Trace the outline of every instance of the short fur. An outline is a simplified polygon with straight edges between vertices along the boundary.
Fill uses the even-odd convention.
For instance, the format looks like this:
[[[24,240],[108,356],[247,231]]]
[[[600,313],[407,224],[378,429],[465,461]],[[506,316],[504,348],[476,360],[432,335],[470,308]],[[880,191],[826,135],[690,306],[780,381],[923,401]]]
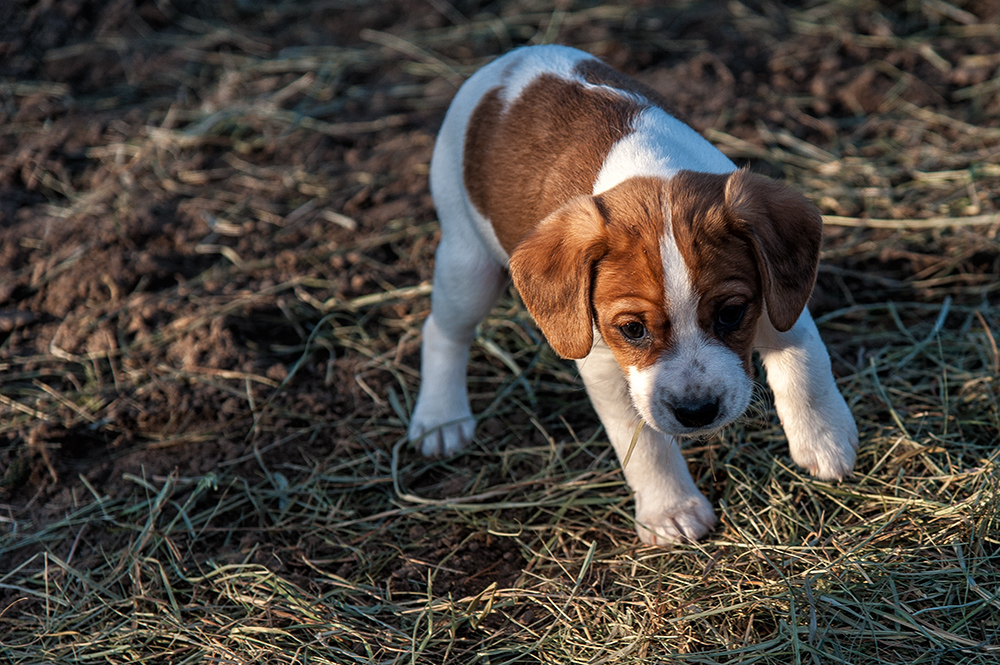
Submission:
[[[701,537],[715,524],[713,509],[693,484],[675,438],[717,430],[739,416],[748,405],[753,380],[752,353],[757,349],[765,366],[794,460],[820,478],[839,478],[853,470],[858,430],[831,374],[829,358],[805,306],[816,278],[822,220],[816,208],[786,186],[743,170],[665,110],[666,102],[657,94],[579,50],[550,46],[518,49],[480,70],[461,88],[447,114],[431,162],[431,185],[442,227],[432,294],[432,312],[424,326],[421,386],[409,433],[426,455],[451,454],[468,444],[475,431],[465,385],[466,364],[474,330],[510,277],[551,346],[564,358],[575,359],[593,404],[620,459],[625,456],[638,423],[646,422],[624,475],[636,496],[636,529],[642,541],[659,544]]]

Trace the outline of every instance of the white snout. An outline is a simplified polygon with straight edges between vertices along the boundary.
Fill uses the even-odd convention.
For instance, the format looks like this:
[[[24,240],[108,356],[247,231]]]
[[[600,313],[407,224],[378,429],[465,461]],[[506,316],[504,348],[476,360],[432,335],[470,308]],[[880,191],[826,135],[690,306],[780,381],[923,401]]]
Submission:
[[[629,367],[628,379],[632,401],[637,410],[650,426],[666,434],[678,436],[691,435],[717,430],[733,421],[745,411],[750,401],[752,385],[739,357],[729,349],[717,344],[703,344],[693,353],[676,352],[643,369]]]

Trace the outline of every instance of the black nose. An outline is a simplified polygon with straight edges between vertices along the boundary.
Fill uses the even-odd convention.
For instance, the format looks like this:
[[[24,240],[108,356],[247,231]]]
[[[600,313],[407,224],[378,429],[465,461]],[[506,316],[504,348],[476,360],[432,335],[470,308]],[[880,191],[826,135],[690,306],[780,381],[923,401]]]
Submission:
[[[673,407],[673,411],[676,419],[682,426],[690,428],[701,428],[707,426],[713,422],[718,414],[719,408],[719,402],[717,398],[710,401],[693,401],[680,404]]]

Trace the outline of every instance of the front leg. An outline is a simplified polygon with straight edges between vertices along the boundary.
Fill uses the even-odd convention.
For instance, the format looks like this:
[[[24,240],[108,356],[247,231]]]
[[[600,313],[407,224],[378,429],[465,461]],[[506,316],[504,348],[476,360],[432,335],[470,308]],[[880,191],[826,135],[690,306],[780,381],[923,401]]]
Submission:
[[[635,496],[636,531],[642,542],[658,545],[697,540],[711,529],[716,520],[711,504],[697,489],[676,441],[672,437],[655,430],[647,423],[643,427],[624,471],[625,478]],[[591,353],[577,363],[589,395],[620,461],[624,462],[635,431],[641,420],[632,403],[625,378],[609,349],[599,341]]]
[[[804,310],[794,326],[787,332],[777,332],[764,316],[759,323],[756,346],[763,362],[774,397],[776,409],[786,434],[792,460],[820,479],[838,480],[850,474],[855,465],[858,443],[858,433],[856,423],[834,380],[828,353],[809,312]]]
[[[442,224],[450,220],[437,251],[432,294],[432,312],[424,325],[421,358],[421,383],[409,430],[409,439],[418,443],[423,454],[429,457],[455,454],[472,440],[475,427],[467,393],[466,374],[469,353],[476,326],[488,313],[507,281],[506,271],[486,253],[469,228],[470,222],[457,219],[441,210]]]

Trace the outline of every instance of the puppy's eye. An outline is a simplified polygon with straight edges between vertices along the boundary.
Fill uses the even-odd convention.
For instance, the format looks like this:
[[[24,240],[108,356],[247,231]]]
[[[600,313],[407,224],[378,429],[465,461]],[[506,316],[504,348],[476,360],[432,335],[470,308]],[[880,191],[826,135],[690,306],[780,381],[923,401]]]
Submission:
[[[717,317],[717,324],[722,328],[726,330],[733,330],[739,326],[743,319],[746,311],[746,304],[728,305],[719,310]]]
[[[642,323],[633,321],[620,326],[619,329],[626,339],[633,342],[641,341],[646,335],[646,330]]]

